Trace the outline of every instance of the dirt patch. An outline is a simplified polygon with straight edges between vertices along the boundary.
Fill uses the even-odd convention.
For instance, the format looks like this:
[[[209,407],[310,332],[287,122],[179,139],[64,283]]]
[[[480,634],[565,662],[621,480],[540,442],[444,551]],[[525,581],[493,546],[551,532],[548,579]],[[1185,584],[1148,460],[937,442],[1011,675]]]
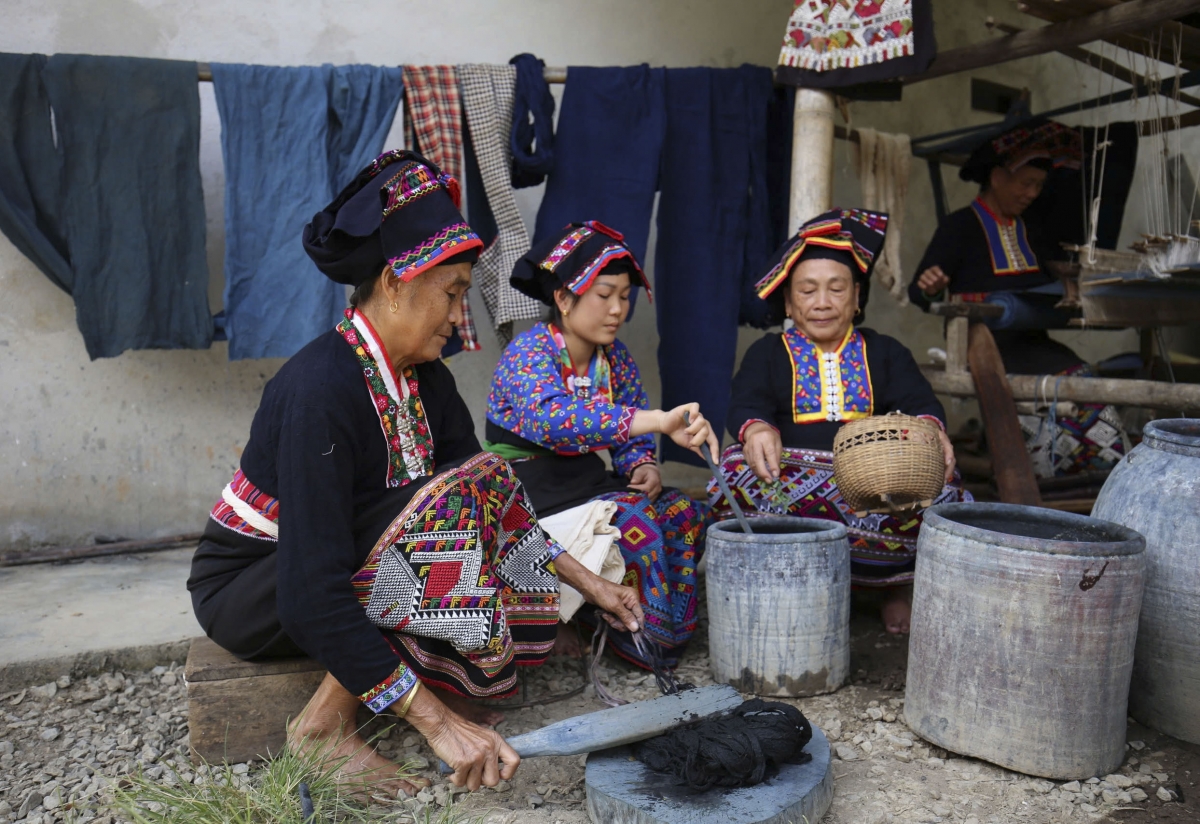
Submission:
[[[1081,822],[1183,823],[1200,821],[1200,749],[1131,724],[1128,759],[1117,774],[1084,782],[1051,782],[1014,773],[974,759],[961,758],[922,741],[902,723],[908,640],[886,635],[879,621],[876,602],[856,598],[852,624],[852,682],[835,694],[791,701],[826,732],[834,749],[835,801],[825,824],[989,824]],[[187,762],[186,698],[178,666],[137,672],[117,673],[0,695],[0,823],[118,822],[104,806],[107,789],[124,774],[140,768],[165,782],[204,781],[203,772]],[[454,798],[456,807],[494,824],[582,824],[589,820],[584,805],[584,756],[527,759],[512,782],[473,794],[453,793],[436,772],[436,761],[416,733],[401,723],[387,731],[379,747],[391,757],[423,759],[434,786],[415,807],[439,808]],[[508,710],[499,732],[510,736],[603,707],[589,689],[567,700]],[[523,701],[536,701],[577,688],[583,679],[578,662],[554,658],[546,667],[525,672]],[[631,701],[656,695],[652,676],[610,657],[601,670],[609,690]],[[699,685],[711,684],[703,608],[700,627],[679,668],[679,679]],[[370,720],[371,730],[383,731],[390,722],[385,718]]]

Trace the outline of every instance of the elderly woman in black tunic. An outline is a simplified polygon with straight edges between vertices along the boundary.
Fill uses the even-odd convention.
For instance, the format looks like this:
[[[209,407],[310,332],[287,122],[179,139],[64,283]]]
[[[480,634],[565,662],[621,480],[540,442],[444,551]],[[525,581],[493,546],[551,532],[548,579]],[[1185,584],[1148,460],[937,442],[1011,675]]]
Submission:
[[[292,357],[266,387],[239,467],[212,512],[188,582],[199,623],[216,643],[246,659],[307,653],[329,670],[303,714],[289,725],[288,745],[325,751],[339,764],[343,780],[411,794],[420,780],[401,781],[395,765],[377,753],[354,732],[358,706],[405,717],[455,771],[451,781],[474,789],[512,777],[520,759],[498,734],[476,722],[495,720],[466,699],[510,695],[516,684],[515,666],[542,663],[554,644],[560,578],[576,588],[620,629],[638,630],[643,620],[636,592],[590,574],[544,534],[507,462],[480,450],[469,413],[438,353],[461,319],[460,307],[481,242],[458,212],[458,183],[412,152],[390,152],[375,160],[305,229],[303,243],[325,275],[356,288],[343,321]]]
[[[1056,167],[1079,168],[1081,149],[1078,131],[1051,121],[1035,121],[1009,131],[977,147],[960,172],[962,179],[980,184],[980,192],[970,205],[947,216],[932,237],[907,293],[914,304],[927,310],[932,302],[946,299],[947,293],[968,301],[993,301],[1000,292],[1018,295],[1020,301],[1051,308],[1058,297],[1034,292],[1057,282],[1047,265],[1066,256],[1040,224],[1022,218],[1041,193],[1049,172]],[[1107,470],[1124,455],[1124,429],[1116,408],[1102,404],[1077,404],[1073,414],[1021,415],[1021,422],[1036,474],[1041,477]],[[1087,376],[1091,368],[1068,346],[1051,338],[1045,329],[995,329],[993,335],[1007,371],[1017,374]]]
[[[881,616],[889,633],[908,632],[910,605],[907,586],[912,580],[920,515],[855,515],[840,495],[831,462],[834,437],[844,422],[897,411],[937,423],[945,457],[947,485],[935,502],[971,499],[954,481],[954,453],[944,430],[944,410],[908,350],[896,339],[853,324],[862,313],[865,288],[886,232],[887,215],[855,209],[835,209],[811,220],[778,250],[756,288],[760,298],[769,302],[776,322],[787,316],[793,325],[781,333],[771,332],[749,347],[734,381],[727,427],[737,442],[724,452],[721,469],[740,505],[750,511],[834,520],[845,523],[850,538],[853,585],[886,590]],[[718,516],[728,517],[729,505],[714,482],[709,485],[710,499]]]

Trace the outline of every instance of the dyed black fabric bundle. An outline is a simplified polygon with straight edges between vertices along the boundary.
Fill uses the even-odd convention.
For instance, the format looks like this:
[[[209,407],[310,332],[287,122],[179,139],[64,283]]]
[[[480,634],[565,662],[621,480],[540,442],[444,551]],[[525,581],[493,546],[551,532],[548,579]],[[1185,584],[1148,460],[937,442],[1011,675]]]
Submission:
[[[636,750],[637,758],[653,770],[673,775],[685,781],[694,790],[703,791],[716,787],[739,787],[756,785],[775,772],[781,764],[800,764],[811,760],[811,755],[802,751],[812,737],[812,726],[798,709],[787,704],[754,699],[744,703],[730,714],[707,719],[688,727],[677,729],[642,743]]]

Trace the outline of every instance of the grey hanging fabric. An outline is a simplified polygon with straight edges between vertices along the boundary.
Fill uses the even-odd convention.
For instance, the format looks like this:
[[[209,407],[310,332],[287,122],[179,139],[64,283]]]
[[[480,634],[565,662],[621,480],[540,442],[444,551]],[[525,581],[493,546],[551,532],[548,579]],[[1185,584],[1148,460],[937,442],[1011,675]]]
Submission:
[[[502,345],[512,339],[512,321],[540,317],[542,305],[512,288],[508,282],[515,263],[529,248],[529,238],[515,201],[509,173],[511,161],[509,142],[516,68],[510,65],[502,66],[470,64],[457,67],[475,159],[478,163],[487,197],[498,231],[496,238],[481,255],[474,268],[474,276]]]
[[[207,301],[208,274],[205,253],[205,219],[199,169],[199,103],[194,62],[78,55],[30,56],[6,55],[1,65],[0,164],[4,178],[0,228],[52,281],[75,298],[78,325],[90,358],[113,357],[129,349],[209,347],[214,329]],[[57,144],[51,131],[51,108]]]
[[[57,201],[62,166],[53,141],[50,104],[40,75],[47,59],[44,55],[0,54],[0,231],[56,285],[70,294],[74,278],[68,260],[67,245],[59,224]]]

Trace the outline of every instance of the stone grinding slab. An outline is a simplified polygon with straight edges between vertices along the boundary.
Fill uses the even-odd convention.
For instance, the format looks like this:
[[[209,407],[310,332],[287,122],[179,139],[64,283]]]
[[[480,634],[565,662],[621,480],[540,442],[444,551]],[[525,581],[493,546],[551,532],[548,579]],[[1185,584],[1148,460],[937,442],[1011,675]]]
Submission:
[[[813,725],[813,737],[804,750],[813,756],[807,764],[785,765],[776,776],[754,787],[712,790],[695,794],[672,777],[655,773],[633,758],[632,748],[628,745],[590,754],[586,765],[587,808],[593,822],[608,824],[802,824],[817,824],[829,809],[833,799],[834,783],[828,740],[820,729]]]

